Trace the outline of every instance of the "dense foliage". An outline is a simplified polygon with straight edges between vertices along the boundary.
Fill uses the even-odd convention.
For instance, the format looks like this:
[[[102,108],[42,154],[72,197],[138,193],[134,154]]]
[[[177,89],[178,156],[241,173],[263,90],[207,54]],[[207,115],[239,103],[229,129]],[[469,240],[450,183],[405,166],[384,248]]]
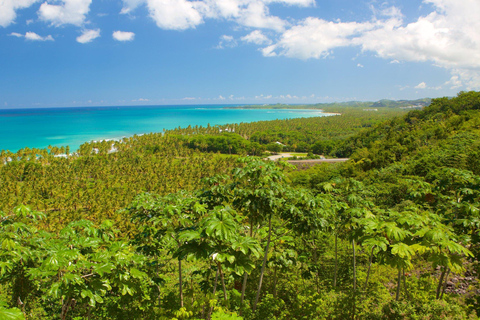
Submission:
[[[78,156],[57,159],[52,152],[24,150],[16,155],[0,169],[2,209],[0,220],[0,318],[11,319],[372,319],[477,319],[480,314],[480,288],[477,277],[480,251],[480,142],[480,92],[467,92],[452,98],[433,99],[431,106],[388,120],[341,117],[279,121],[270,123],[229,125],[227,134],[216,128],[189,128],[131,138],[114,145],[118,152],[111,152],[111,142],[83,144]],[[259,158],[229,156],[205,152],[242,153],[249,143],[266,144],[262,139],[282,130],[292,137],[295,131],[293,124],[299,125],[297,141],[331,147],[331,152],[349,156],[352,160],[341,164],[322,164],[305,171],[296,171],[288,164],[263,161]],[[322,135],[323,127],[312,130],[320,123],[338,134]],[[363,121],[367,124],[362,131],[356,126]],[[222,146],[223,150],[208,149],[215,145]]]

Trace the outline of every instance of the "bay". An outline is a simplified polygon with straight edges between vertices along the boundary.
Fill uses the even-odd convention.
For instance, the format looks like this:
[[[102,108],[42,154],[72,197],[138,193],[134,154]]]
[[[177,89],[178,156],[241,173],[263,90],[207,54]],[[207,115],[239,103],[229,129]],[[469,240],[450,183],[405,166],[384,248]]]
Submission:
[[[137,134],[155,132],[182,127],[194,126],[221,125],[234,123],[293,118],[327,116],[321,110],[303,109],[262,109],[234,108],[228,105],[189,105],[187,106],[146,106],[124,107],[91,107],[69,108],[21,109],[8,109],[0,110],[0,150],[8,150],[15,152],[25,147],[34,148],[45,148],[49,146],[70,146],[72,151],[78,149],[80,145],[87,141],[107,139],[119,139]]]

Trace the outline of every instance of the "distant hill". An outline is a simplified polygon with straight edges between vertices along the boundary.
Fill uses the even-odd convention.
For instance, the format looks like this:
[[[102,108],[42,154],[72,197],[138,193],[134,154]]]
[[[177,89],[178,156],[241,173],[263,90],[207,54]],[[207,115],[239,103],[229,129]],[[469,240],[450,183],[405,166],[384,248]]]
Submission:
[[[398,101],[383,99],[372,104],[370,107],[374,108],[381,107],[387,107],[394,108],[398,107],[403,108],[422,108],[431,104],[432,99],[428,98],[422,98],[424,99],[410,100],[398,100]]]
[[[426,106],[429,106],[431,102],[431,98],[422,98],[424,99],[410,100],[397,100],[399,101],[383,99],[379,101],[375,102],[367,101],[357,101],[337,102],[329,103],[307,104],[282,104],[280,103],[274,104],[252,105],[244,106],[226,107],[229,108],[256,109],[320,109],[336,107],[350,107],[373,108],[382,108],[386,107],[391,108],[402,108],[409,109],[422,108]]]

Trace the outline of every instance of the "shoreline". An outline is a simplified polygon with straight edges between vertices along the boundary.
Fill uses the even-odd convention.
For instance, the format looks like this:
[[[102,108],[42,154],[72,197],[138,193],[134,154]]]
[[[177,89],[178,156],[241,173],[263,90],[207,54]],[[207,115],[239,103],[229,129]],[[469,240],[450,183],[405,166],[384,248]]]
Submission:
[[[58,113],[44,112],[39,110],[34,114],[29,113],[22,116],[22,112],[11,111],[18,115],[10,118],[15,120],[5,125],[2,135],[14,137],[3,148],[0,144],[0,150],[7,151],[14,153],[27,148],[32,149],[46,149],[50,146],[57,148],[64,148],[69,147],[73,153],[78,152],[82,144],[103,141],[121,141],[125,138],[152,133],[163,134],[168,131],[193,127],[203,128],[214,127],[221,129],[228,127],[234,127],[242,123],[248,123],[305,118],[315,118],[339,115],[334,113],[326,113],[321,109],[293,109],[289,108],[277,109],[262,108],[263,113],[250,112],[230,113],[229,110],[253,110],[249,108],[231,108],[227,107],[203,108],[203,106],[190,106],[191,111],[168,109],[162,108],[160,112],[151,112],[152,108],[138,108],[127,113],[123,112],[116,112],[113,107],[109,113],[101,112],[79,116],[77,110],[71,113],[63,111]],[[19,132],[19,128],[29,121],[37,124],[31,131],[21,135],[21,138],[17,138],[14,133]],[[145,130],[140,133],[135,133],[138,129]],[[45,123],[55,124],[49,126]],[[219,113],[219,109],[224,111]],[[38,123],[42,124],[39,128]]]

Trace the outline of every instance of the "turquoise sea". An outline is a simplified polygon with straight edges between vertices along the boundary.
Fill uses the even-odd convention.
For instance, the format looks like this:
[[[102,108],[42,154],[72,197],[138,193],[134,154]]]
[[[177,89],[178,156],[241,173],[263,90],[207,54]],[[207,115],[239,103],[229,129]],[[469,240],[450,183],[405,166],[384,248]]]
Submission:
[[[245,122],[305,117],[315,117],[328,115],[317,110],[281,109],[253,109],[231,108],[227,105],[200,105],[190,106],[147,106],[125,107],[96,107],[64,108],[0,110],[0,150],[9,150],[15,152],[22,148],[45,148],[50,145],[55,146],[65,146],[69,145],[72,151],[77,149],[81,144],[87,141],[107,139],[117,139],[143,133],[160,132],[164,129],[171,129],[179,127],[217,125]]]

